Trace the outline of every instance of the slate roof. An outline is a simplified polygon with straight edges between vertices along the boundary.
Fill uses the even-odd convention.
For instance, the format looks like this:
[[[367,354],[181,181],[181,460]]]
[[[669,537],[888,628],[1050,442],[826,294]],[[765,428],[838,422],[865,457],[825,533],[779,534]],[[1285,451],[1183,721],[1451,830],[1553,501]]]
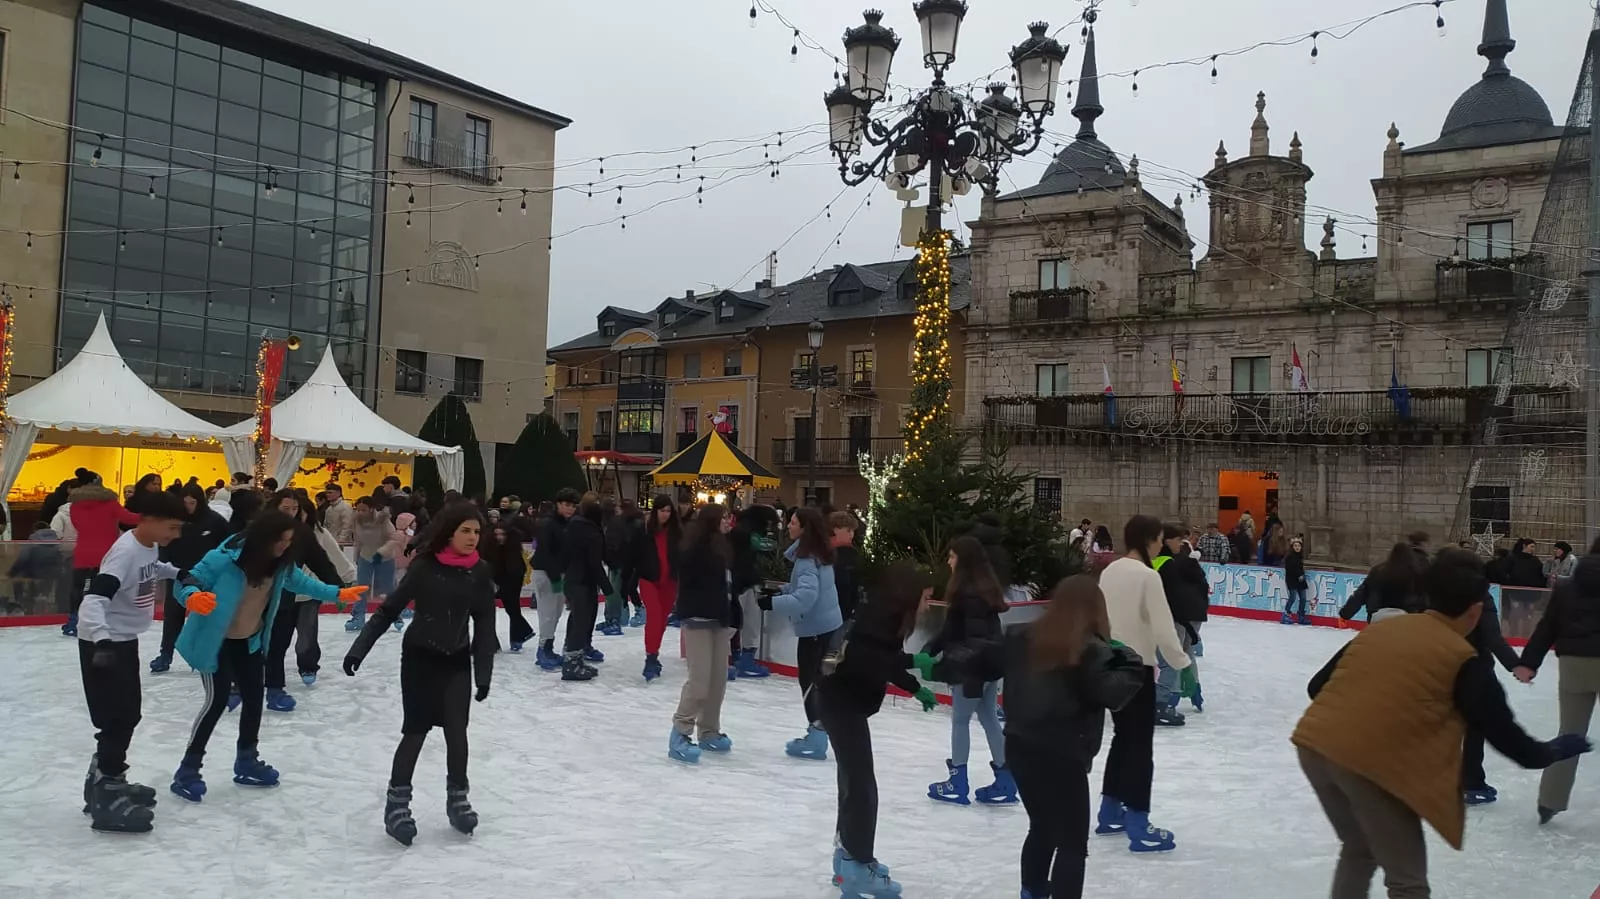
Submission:
[[[340,66],[383,77],[425,81],[455,89],[468,96],[522,113],[559,129],[571,124],[571,119],[475,84],[459,77],[365,42],[330,31],[236,0],[136,0],[111,6],[129,12],[139,8],[178,15],[186,19],[206,22],[219,29],[239,31],[282,43],[294,50],[326,57]]]

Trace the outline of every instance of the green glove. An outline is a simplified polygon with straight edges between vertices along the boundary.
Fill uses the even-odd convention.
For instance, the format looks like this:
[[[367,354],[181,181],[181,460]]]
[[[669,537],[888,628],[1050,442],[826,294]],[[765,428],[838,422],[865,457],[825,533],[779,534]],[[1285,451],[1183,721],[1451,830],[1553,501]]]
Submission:
[[[552,589],[555,594],[564,594],[564,580],[557,580],[552,583]]]
[[[1195,665],[1191,664],[1180,671],[1180,695],[1191,698],[1195,695],[1199,685],[1197,675],[1195,671]]]
[[[922,704],[923,711],[927,712],[933,710],[937,705],[937,699],[934,693],[930,688],[923,686],[915,693],[913,698]]]
[[[1126,645],[1116,640],[1109,640],[1108,644],[1111,648],[1116,649],[1126,648]]]
[[[935,664],[934,657],[926,653],[918,653],[913,656],[913,663],[915,668],[919,671],[922,680],[933,680],[932,670]]]

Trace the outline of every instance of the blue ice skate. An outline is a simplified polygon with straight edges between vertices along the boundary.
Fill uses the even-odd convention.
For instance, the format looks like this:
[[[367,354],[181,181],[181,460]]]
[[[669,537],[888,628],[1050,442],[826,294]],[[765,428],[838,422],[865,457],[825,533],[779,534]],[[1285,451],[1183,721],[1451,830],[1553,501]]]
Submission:
[[[164,673],[170,670],[173,655],[169,652],[160,652],[149,664],[149,669],[152,674]]]
[[[901,885],[890,878],[886,870],[874,862],[864,863],[847,858],[840,863],[840,874],[841,880],[838,885],[842,896],[851,899],[883,899],[900,896],[902,891]]]
[[[643,627],[645,622],[645,614],[642,608],[636,608],[628,624],[629,627],[638,628]]]
[[[727,667],[727,671],[726,678],[729,683],[735,681],[738,675],[738,670],[735,664],[729,664]]]
[[[302,672],[300,675],[302,682],[306,687],[311,687],[317,682],[317,672]]]
[[[623,636],[623,630],[619,623],[608,621],[601,625],[598,632],[604,636]]]
[[[602,663],[606,661],[605,655],[600,651],[592,647],[586,649],[583,655],[583,661],[591,663]]]
[[[515,654],[519,654],[522,652],[524,644],[519,641],[511,641],[508,648],[510,653]]]
[[[703,735],[699,745],[703,751],[715,753],[729,753],[733,747],[732,739],[724,734],[714,734],[709,736]]]
[[[701,754],[701,747],[696,745],[689,737],[674,729],[669,736],[669,758],[689,764],[698,764]]]
[[[669,627],[680,627],[680,619],[675,611],[668,614],[667,625]]]
[[[242,698],[239,693],[236,687],[231,689],[228,697],[226,701],[226,711],[231,712],[236,710],[242,702]]]
[[[536,652],[536,664],[543,671],[559,671],[562,666],[562,658],[554,652],[552,647],[548,644],[541,644]]]
[[[77,613],[70,613],[67,622],[62,625],[61,630],[63,636],[70,637],[77,637]]]
[[[296,708],[297,702],[293,696],[281,688],[272,688],[267,690],[265,704],[267,709],[283,713],[291,712]]]
[[[736,664],[737,676],[747,678],[765,678],[770,676],[770,670],[756,659],[754,649],[741,649]]]
[[[261,787],[276,787],[279,783],[279,772],[261,760],[255,750],[241,750],[236,759],[234,770],[234,782],[239,785]]]
[[[1128,809],[1125,814],[1126,829],[1130,851],[1137,853],[1159,852],[1172,851],[1175,847],[1174,835],[1169,831],[1152,827],[1149,822],[1148,812]]]
[[[1121,802],[1109,796],[1102,796],[1101,802],[1097,817],[1096,834],[1101,835],[1123,834],[1126,830],[1126,809]]]
[[[207,788],[200,771],[201,759],[185,757],[174,775],[170,788],[174,794],[188,801],[197,803],[202,801]]]
[[[1019,801],[1016,784],[1012,775],[1008,768],[994,765],[992,761],[990,765],[995,777],[995,782],[990,786],[978,788],[973,794],[979,803],[994,805],[1014,804]]]
[[[786,752],[789,756],[803,759],[823,761],[827,760],[828,739],[825,731],[819,727],[813,725],[808,727],[806,736],[789,741],[786,745]]]
[[[842,847],[836,846],[834,850],[832,863],[833,871],[833,884],[838,887],[842,882],[842,866],[845,861],[851,860]],[[878,869],[885,874],[890,873],[890,868],[886,864],[878,863]]]
[[[644,664],[643,673],[643,677],[647,683],[661,676],[663,670],[657,654],[648,654]]]
[[[947,781],[930,784],[927,789],[929,797],[938,801],[964,805],[970,805],[968,794],[969,789],[966,764],[956,765],[948,758],[946,762],[949,774]]]

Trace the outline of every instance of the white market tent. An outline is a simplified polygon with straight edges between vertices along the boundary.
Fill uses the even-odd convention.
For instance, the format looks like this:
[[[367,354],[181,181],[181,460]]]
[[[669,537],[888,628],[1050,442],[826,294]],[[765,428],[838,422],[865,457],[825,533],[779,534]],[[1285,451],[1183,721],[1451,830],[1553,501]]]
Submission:
[[[269,450],[269,468],[278,483],[287,485],[309,452],[361,454],[393,458],[433,457],[437,463],[441,480],[446,490],[460,490],[464,480],[464,455],[461,447],[444,447],[420,439],[395,426],[366,406],[351,390],[336,367],[330,346],[306,383],[272,408],[272,444]],[[256,424],[254,416],[223,431],[230,460],[235,453],[244,459],[250,458],[250,443]]]
[[[119,445],[152,440],[215,442],[225,439],[224,429],[198,418],[165,399],[131,370],[115,347],[102,314],[84,347],[63,367],[47,379],[7,399],[5,448],[0,453],[0,498],[8,495],[36,441],[63,444],[91,442],[105,444],[108,438]]]

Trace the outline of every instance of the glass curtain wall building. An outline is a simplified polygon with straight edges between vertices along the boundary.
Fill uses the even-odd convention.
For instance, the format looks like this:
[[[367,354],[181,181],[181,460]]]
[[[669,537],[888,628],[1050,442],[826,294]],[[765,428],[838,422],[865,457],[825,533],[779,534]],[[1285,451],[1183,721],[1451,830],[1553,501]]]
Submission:
[[[253,396],[256,352],[262,332],[299,335],[306,348],[289,356],[284,387],[291,389],[305,379],[330,341],[345,377],[360,394],[366,365],[374,226],[374,159],[377,124],[377,85],[369,79],[276,59],[261,46],[230,45],[199,29],[129,17],[113,7],[84,3],[78,27],[73,143],[57,365],[79,351],[101,313],[105,314],[115,343],[133,369],[157,388]]]

